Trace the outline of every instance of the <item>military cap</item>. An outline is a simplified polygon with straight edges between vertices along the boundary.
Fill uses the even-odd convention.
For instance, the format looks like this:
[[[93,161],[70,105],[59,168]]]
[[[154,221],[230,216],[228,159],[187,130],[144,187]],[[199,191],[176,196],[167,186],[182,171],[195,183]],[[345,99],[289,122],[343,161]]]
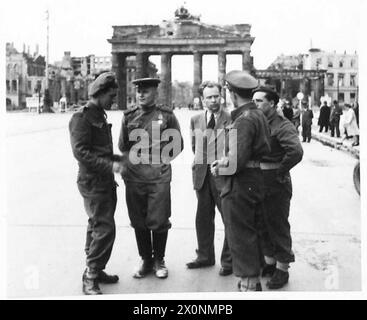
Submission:
[[[230,88],[231,87],[236,88],[242,90],[250,90],[255,89],[258,85],[258,81],[252,76],[247,72],[245,71],[234,70],[226,74],[225,79]]]
[[[161,82],[160,79],[156,78],[140,78],[132,81],[132,83],[136,85],[138,87],[157,87],[160,82]]]
[[[101,74],[100,74],[92,83],[89,88],[89,96],[93,96],[100,91],[107,88],[117,88],[117,85],[115,75],[113,72],[105,72]]]
[[[264,92],[266,93],[278,95],[277,92],[270,87],[268,86],[259,86],[255,88],[252,92],[253,93],[260,92]]]

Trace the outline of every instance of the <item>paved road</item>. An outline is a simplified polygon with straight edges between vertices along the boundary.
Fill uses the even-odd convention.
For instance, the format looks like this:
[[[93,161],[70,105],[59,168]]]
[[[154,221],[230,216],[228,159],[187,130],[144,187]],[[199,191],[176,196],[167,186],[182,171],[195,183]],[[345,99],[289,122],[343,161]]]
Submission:
[[[12,113],[6,115],[7,180],[7,293],[9,297],[38,297],[73,296],[81,294],[81,275],[84,268],[84,243],[86,219],[81,198],[76,187],[76,177],[77,165],[71,154],[67,126],[71,114],[41,114]],[[294,194],[291,210],[291,224],[297,262],[292,265],[290,282],[284,291],[356,291],[361,289],[360,199],[353,187],[352,172],[356,160],[347,154],[325,146],[316,141],[304,145],[305,156],[301,164],[292,171]],[[169,234],[166,257],[169,274],[168,280],[159,280],[153,276],[140,280],[132,279],[132,272],[138,261],[137,251],[133,231],[129,225],[124,195],[124,186],[119,176],[118,207],[116,212],[117,236],[111,259],[107,271],[119,274],[121,282],[112,286],[102,286],[105,293],[131,294],[138,293],[168,293],[167,297],[173,299],[172,292],[185,293],[192,298],[207,298],[207,292],[221,292],[220,297],[233,297],[230,293],[236,291],[236,280],[234,276],[218,277],[219,265],[201,270],[187,270],[184,264],[193,258],[196,246],[194,221],[195,217],[196,197],[192,189],[190,168],[192,159],[188,127],[190,118],[196,111],[176,110],[185,139],[186,150],[173,163],[172,200],[172,229]],[[116,147],[122,112],[109,112],[109,121],[113,123],[114,143]],[[223,225],[218,215],[216,222],[216,249],[218,261],[223,237]]]

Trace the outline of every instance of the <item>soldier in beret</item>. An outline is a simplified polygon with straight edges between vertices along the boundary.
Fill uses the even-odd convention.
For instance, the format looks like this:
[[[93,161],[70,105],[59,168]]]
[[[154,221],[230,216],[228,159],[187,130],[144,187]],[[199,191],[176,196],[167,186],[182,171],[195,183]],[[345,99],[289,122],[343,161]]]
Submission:
[[[183,149],[183,142],[178,121],[171,109],[165,106],[157,106],[156,101],[160,80],[153,78],[143,78],[132,81],[136,86],[136,94],[138,106],[124,112],[119,140],[119,150],[128,158],[126,173],[122,175],[126,186],[126,201],[131,224],[134,229],[139,254],[142,259],[139,267],[133,276],[137,278],[142,278],[154,270],[157,277],[162,279],[168,277],[168,270],[164,262],[166,244],[169,230],[171,226],[169,219],[171,215],[171,200],[170,193],[171,169],[170,161],[174,159]],[[173,148],[168,148],[170,142],[164,136],[172,131],[175,135],[171,140]],[[166,150],[170,150],[168,155]]]
[[[84,200],[84,205],[88,218],[88,224],[85,247],[87,267],[82,278],[84,294],[89,295],[102,294],[98,283],[114,283],[118,281],[118,276],[107,274],[103,271],[110,257],[115,238],[115,225],[114,216],[116,204],[116,183],[114,179],[114,173],[121,173],[123,169],[120,157],[113,154],[113,149],[111,131],[111,124],[107,123],[105,110],[109,110],[115,98],[117,85],[114,74],[110,71],[100,75],[91,85],[89,90],[90,100],[86,105],[73,114],[69,123],[70,138],[73,155],[77,159],[79,167],[77,182],[78,188]]]
[[[261,238],[262,248],[265,260],[265,265],[262,271],[262,276],[270,276],[271,278],[267,283],[268,288],[273,289],[278,289],[284,286],[288,281],[289,275],[288,271],[289,263],[294,262],[295,258],[292,249],[292,240],[290,230],[290,225],[288,219],[289,215],[290,203],[292,195],[292,186],[291,177],[289,171],[302,160],[303,154],[303,150],[299,139],[297,129],[283,116],[278,114],[276,109],[279,99],[278,93],[267,87],[261,87],[254,90],[253,100],[259,109],[263,111],[268,121],[271,134],[270,142],[271,146],[271,152],[262,158],[260,165],[263,173],[265,185],[265,195],[263,216],[264,222],[261,234]]]
[[[259,277],[261,269],[262,257],[260,250],[259,227],[262,202],[264,198],[264,185],[262,173],[260,167],[260,159],[270,152],[270,135],[267,121],[262,111],[258,109],[252,101],[252,90],[258,86],[258,81],[245,71],[232,71],[227,74],[225,78],[232,102],[235,108],[231,113],[231,124],[227,129],[229,137],[229,144],[226,154],[222,159],[214,161],[211,167],[211,172],[215,175],[223,175],[225,179],[224,185],[221,192],[223,213],[227,239],[231,251],[233,271],[236,276],[240,278],[238,285],[239,291],[261,291],[262,289]],[[232,139],[231,135],[236,134],[237,139]]]

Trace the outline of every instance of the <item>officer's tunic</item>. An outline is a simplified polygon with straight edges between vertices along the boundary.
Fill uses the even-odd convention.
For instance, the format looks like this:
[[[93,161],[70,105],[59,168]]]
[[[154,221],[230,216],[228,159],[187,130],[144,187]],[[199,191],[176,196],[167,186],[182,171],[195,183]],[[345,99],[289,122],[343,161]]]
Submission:
[[[262,111],[257,109],[256,105],[252,103],[248,103],[236,109],[231,113],[232,123],[227,129],[228,131],[237,130],[237,145],[229,139],[229,149],[226,157],[230,163],[237,162],[237,167],[233,174],[225,176],[224,186],[221,193],[226,233],[232,256],[234,274],[239,277],[245,277],[258,276],[260,272],[261,262],[258,223],[261,213],[261,206],[264,196],[263,176],[259,164],[259,160],[270,151],[269,138],[269,131],[266,119]]]
[[[113,156],[113,148],[111,132],[111,125],[106,122],[106,115],[103,109],[96,105],[89,103],[73,114],[69,123],[69,129],[72,149],[74,156],[78,161],[79,168],[77,182],[79,190],[84,200],[84,205],[89,218],[86,238],[85,251],[87,255],[87,266],[92,269],[99,270],[103,270],[110,257],[115,237],[115,228],[114,215],[116,204],[116,184],[114,180],[114,175],[112,171],[113,160],[119,156]]]
[[[294,262],[294,255],[292,251],[292,241],[290,231],[290,226],[288,220],[289,214],[290,202],[292,195],[292,185],[289,171],[298,163],[302,160],[303,150],[298,137],[298,133],[294,126],[286,119],[275,112],[268,120],[270,131],[270,138],[271,152],[262,158],[262,164],[265,187],[264,212],[264,228],[262,228],[261,241],[264,255],[275,258],[275,260],[284,263]]]
[[[160,155],[163,149],[169,142],[162,139],[158,140],[153,136],[152,131],[153,122],[159,125],[160,134],[167,129],[175,129],[181,144],[175,157],[183,150],[183,142],[178,121],[170,108],[155,105],[146,109],[135,107],[130,110],[124,112],[119,140],[119,150],[125,154],[129,154],[136,144],[141,142],[133,138],[135,129],[143,129],[149,136],[149,144],[141,153],[146,152],[149,156],[149,163],[132,163],[129,158],[127,161],[127,169],[123,176],[126,187],[126,200],[131,224],[135,229],[150,230],[157,232],[166,232],[171,226],[169,219],[171,215],[170,183],[172,175],[171,165],[160,161],[152,165],[152,150],[158,150]]]

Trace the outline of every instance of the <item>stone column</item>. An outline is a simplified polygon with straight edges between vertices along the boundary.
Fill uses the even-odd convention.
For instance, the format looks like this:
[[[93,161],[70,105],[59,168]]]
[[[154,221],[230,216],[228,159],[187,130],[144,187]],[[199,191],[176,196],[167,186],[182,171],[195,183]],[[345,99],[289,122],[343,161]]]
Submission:
[[[126,60],[126,55],[119,53],[113,53],[112,56],[112,69],[115,73],[116,75],[116,79],[118,84],[117,99],[118,109],[123,110],[127,109],[127,83]]]
[[[159,96],[160,94],[159,101],[159,102],[167,106],[171,107],[172,105],[172,82],[171,84],[172,79],[171,75],[172,55],[169,53],[161,53],[161,80],[160,89]]]
[[[202,82],[202,53],[200,52],[195,51],[193,57],[194,55],[194,73],[193,92],[193,97],[194,99],[198,97],[200,98],[200,95],[198,91],[199,87]]]
[[[225,82],[226,66],[226,55],[225,51],[221,51],[219,52],[218,53],[218,82],[222,87],[222,91],[221,93],[224,100],[224,105],[226,105],[226,92],[224,88]]]
[[[252,63],[252,58],[249,50],[245,50],[247,51],[243,51],[242,58],[242,69],[251,73],[253,68]]]
[[[148,77],[148,59],[149,57],[147,53],[143,52],[138,52],[136,55],[136,74],[135,79],[142,78]]]

